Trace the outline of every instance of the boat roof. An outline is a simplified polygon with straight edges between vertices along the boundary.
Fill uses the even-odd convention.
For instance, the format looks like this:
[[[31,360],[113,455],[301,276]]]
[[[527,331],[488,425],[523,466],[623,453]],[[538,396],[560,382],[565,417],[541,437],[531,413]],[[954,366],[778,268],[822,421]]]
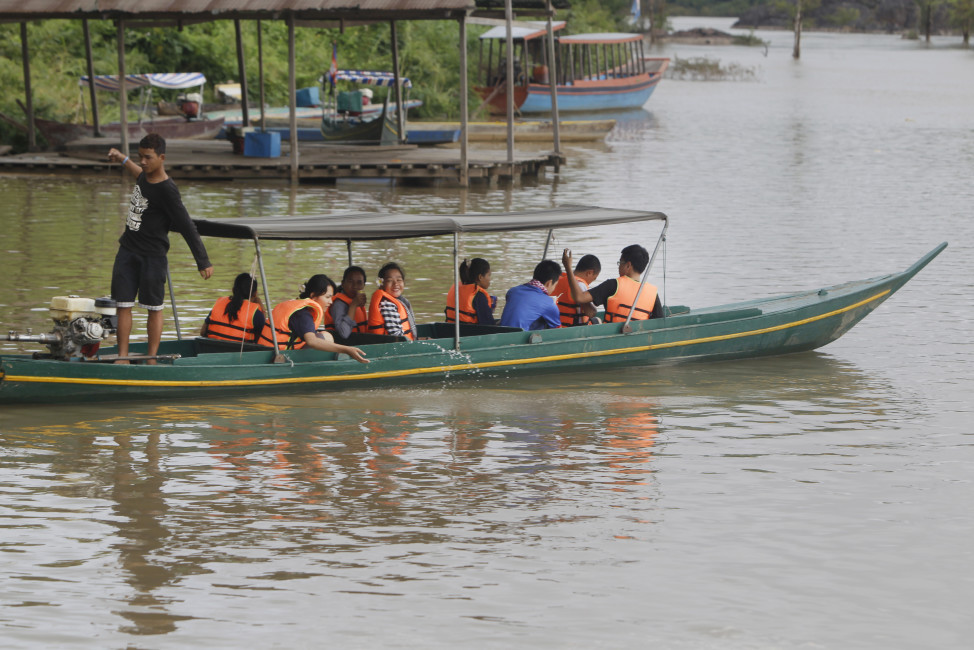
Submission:
[[[348,70],[338,70],[336,76],[336,81],[349,81],[368,85],[393,87],[395,83],[395,78],[394,73],[382,71]],[[405,88],[411,88],[412,86],[410,79],[405,77],[400,76],[400,83]],[[318,78],[318,83],[324,83],[328,78],[328,73]]]
[[[551,209],[500,213],[447,215],[391,213],[347,213],[343,214],[218,220],[194,219],[200,235],[235,239],[364,241],[411,238],[458,233],[483,233],[595,226],[668,219],[662,212],[582,206],[565,206]]]
[[[523,22],[517,22],[512,24],[512,40],[520,39],[529,40],[545,36],[547,32],[547,23],[543,21],[527,21]],[[492,28],[480,36],[480,40],[491,39],[506,39],[506,26],[501,25]],[[566,21],[552,21],[552,28],[554,32],[563,29],[566,25]]]
[[[171,89],[179,89],[202,86],[206,84],[206,78],[202,73],[192,72],[190,73],[160,73],[128,74],[125,78],[126,89],[131,89],[148,86]],[[96,89],[118,92],[120,87],[118,75],[96,75],[94,79]],[[81,87],[89,87],[89,77],[85,75],[80,78],[79,83]]]
[[[558,41],[563,44],[598,44],[609,43],[607,44],[639,41],[643,39],[643,35],[634,33],[585,33],[587,34],[564,35],[560,35]]]

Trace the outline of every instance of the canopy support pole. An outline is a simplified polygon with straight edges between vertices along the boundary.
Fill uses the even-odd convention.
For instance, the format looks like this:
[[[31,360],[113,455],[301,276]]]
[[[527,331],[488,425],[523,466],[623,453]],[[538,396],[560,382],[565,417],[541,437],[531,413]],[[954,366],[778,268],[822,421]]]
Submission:
[[[295,21],[293,13],[288,16],[287,23],[288,27],[288,58],[289,116],[290,176],[292,184],[296,185],[298,181],[298,143],[296,109],[296,66]]]
[[[453,271],[454,277],[454,330],[455,342],[454,349],[460,351],[460,311],[461,307],[460,302],[459,251],[459,236],[457,232],[453,232],[453,237],[454,243],[453,247],[454,259]]]
[[[264,67],[262,41],[262,21],[257,19],[257,34],[258,56],[259,86],[260,118],[260,126],[261,132],[266,132],[265,92],[264,83]]]
[[[28,150],[32,152],[37,151],[32,95],[28,41],[27,22],[20,23],[20,32],[23,68],[27,121]]]
[[[173,287],[170,273],[167,265],[166,275],[171,304],[173,312],[174,325],[176,330],[177,340],[182,340],[181,330],[179,320]]]
[[[640,285],[626,320],[622,328],[622,333],[627,333],[631,332],[630,323],[633,314],[639,302],[639,299],[649,276],[650,271],[663,243],[664,243],[668,224],[668,219],[664,219],[664,225],[657,242],[652,255],[641,279]]]
[[[268,287],[259,242],[259,238],[255,236],[254,240],[257,262],[259,270],[266,308],[265,318],[270,324],[271,333],[273,338],[273,345],[275,352],[273,361],[277,362],[281,356],[277,334],[277,329],[273,319],[273,306],[270,300]]]
[[[96,97],[97,96],[94,77],[93,56],[89,24],[87,19],[83,19],[82,24],[83,28],[86,56],[86,62],[89,81],[89,87],[92,115],[93,133],[96,138],[101,136],[98,106]]]
[[[129,148],[128,117],[127,119],[128,105],[125,63],[124,20],[119,19],[117,25],[117,42],[118,72],[120,83],[119,98],[120,116],[121,153],[126,156],[129,156]],[[123,174],[125,166],[123,164],[122,168]]]
[[[347,238],[346,243],[348,259],[348,265],[351,266],[353,265],[352,248],[352,240]]]
[[[459,182],[461,187],[469,187],[468,151],[468,139],[467,128],[469,108],[468,104],[467,47],[467,30],[466,15],[459,20],[460,60],[460,113],[461,119],[460,162],[460,175]]]
[[[243,127],[249,126],[248,94],[246,74],[246,67],[240,19],[235,19],[234,23],[236,42],[236,49],[238,68],[238,73],[240,78],[241,94],[242,124]]]
[[[549,248],[551,242],[553,238],[553,229],[549,229],[545,244],[544,251],[543,250],[542,260],[547,259],[547,255]]]
[[[398,134],[398,144],[403,144],[406,138],[405,127],[405,117],[404,113],[402,89],[399,64],[399,53],[396,22],[391,20],[390,25],[390,34],[392,49],[392,60],[395,89],[396,111],[396,119]]]

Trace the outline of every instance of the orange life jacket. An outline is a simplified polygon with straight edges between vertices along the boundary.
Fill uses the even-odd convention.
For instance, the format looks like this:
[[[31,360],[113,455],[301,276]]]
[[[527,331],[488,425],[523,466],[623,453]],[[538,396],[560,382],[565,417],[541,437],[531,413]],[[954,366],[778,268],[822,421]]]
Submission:
[[[243,301],[235,318],[231,320],[225,312],[231,297],[223,297],[217,300],[206,320],[207,325],[206,337],[216,339],[240,342],[256,343],[261,345],[272,346],[271,331],[266,321],[263,330],[259,333],[254,330],[254,315],[262,309],[258,304],[247,300]]]
[[[479,292],[483,294],[490,305],[490,297],[486,290],[475,284],[461,284],[460,289],[460,322],[465,323],[478,323],[477,314],[473,302],[474,298]],[[454,322],[456,309],[454,304],[455,294],[455,285],[452,285],[447,295],[447,306],[445,310],[446,322]]]
[[[352,332],[359,332],[363,333],[367,331],[368,321],[368,316],[365,306],[360,306],[355,308],[354,313],[351,309],[351,304],[352,298],[340,292],[334,295],[334,300],[344,302],[349,308],[348,313],[355,321],[356,325],[352,328]],[[325,328],[334,333],[336,330],[330,309],[325,313],[324,322]]]
[[[324,311],[322,307],[317,301],[309,299],[295,299],[282,302],[273,308],[272,315],[279,347],[283,349],[300,349],[306,346],[306,342],[302,339],[292,340],[292,335],[289,324],[289,320],[292,315],[303,309],[310,307],[313,311],[315,325],[319,326],[323,323]]]
[[[387,330],[380,306],[382,300],[387,300],[392,302],[396,307],[399,315],[404,336],[410,340],[415,340],[415,335],[412,331],[408,316],[408,312],[403,303],[380,288],[374,291],[371,300],[368,315],[368,333],[388,335],[390,334]]]
[[[640,282],[624,276],[617,279],[617,291],[607,299],[606,306],[605,322],[623,322],[627,319],[640,286]],[[647,282],[644,287],[632,316],[632,320],[643,320],[651,318],[655,304],[658,290],[656,286]]]
[[[557,301],[562,326],[588,325],[590,319],[581,310],[573,300],[568,282],[569,281],[567,273],[562,273],[552,292],[552,295],[558,296]]]

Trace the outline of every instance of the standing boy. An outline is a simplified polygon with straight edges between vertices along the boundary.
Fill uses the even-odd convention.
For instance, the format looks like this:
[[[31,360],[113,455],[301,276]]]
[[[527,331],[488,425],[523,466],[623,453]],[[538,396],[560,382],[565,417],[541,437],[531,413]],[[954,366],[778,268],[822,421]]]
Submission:
[[[181,199],[180,193],[164,169],[166,142],[159,134],[148,134],[139,143],[139,164],[113,147],[108,154],[109,161],[121,163],[137,180],[132,194],[125,230],[119,240],[120,245],[114,263],[111,284],[111,296],[116,301],[118,318],[117,339],[119,358],[128,356],[132,322],[132,309],[137,298],[140,305],[148,310],[148,341],[147,356],[154,357],[158,352],[163,326],[163,310],[168,265],[169,231],[177,231],[184,237],[196,261],[201,277],[209,279],[213,270],[201,239]]]

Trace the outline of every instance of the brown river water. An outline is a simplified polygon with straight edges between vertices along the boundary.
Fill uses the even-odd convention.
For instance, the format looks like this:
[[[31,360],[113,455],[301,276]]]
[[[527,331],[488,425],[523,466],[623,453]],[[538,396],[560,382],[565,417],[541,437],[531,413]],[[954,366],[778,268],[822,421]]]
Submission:
[[[625,113],[604,144],[567,147],[569,162],[559,175],[513,188],[415,189],[376,183],[304,186],[178,182],[191,214],[207,218],[388,209],[448,213],[586,204],[664,210],[672,219],[663,267],[654,276],[670,304],[705,306],[805,289],[902,270],[943,240],[948,249],[901,291],[843,338],[819,351],[777,358],[532,377],[502,377],[377,390],[174,403],[92,404],[0,409],[0,645],[6,648],[432,648],[922,648],[968,648],[974,631],[974,439],[972,433],[974,282],[974,51],[937,37],[931,46],[889,35],[804,34],[802,61],[792,61],[790,33],[762,32],[770,48],[666,46],[666,56],[707,56],[755,70],[753,81],[663,81],[644,111]],[[0,253],[4,255],[0,329],[48,331],[46,305],[52,295],[105,295],[131,182],[0,175]],[[371,270],[393,257],[407,269],[407,289],[422,320],[436,318],[452,272],[448,239],[361,245],[355,259]],[[203,283],[178,235],[169,257],[184,327],[191,331],[254,256],[246,242],[208,242],[217,275]],[[339,274],[346,258],[343,245],[295,242],[266,247],[272,297],[290,297],[311,273]],[[464,253],[492,261],[494,293],[526,280],[543,249],[543,234],[522,233],[496,238],[463,238]],[[595,253],[610,268],[623,244],[655,241],[656,230],[640,228],[559,233],[555,247]],[[2,342],[0,351],[32,349]]]

